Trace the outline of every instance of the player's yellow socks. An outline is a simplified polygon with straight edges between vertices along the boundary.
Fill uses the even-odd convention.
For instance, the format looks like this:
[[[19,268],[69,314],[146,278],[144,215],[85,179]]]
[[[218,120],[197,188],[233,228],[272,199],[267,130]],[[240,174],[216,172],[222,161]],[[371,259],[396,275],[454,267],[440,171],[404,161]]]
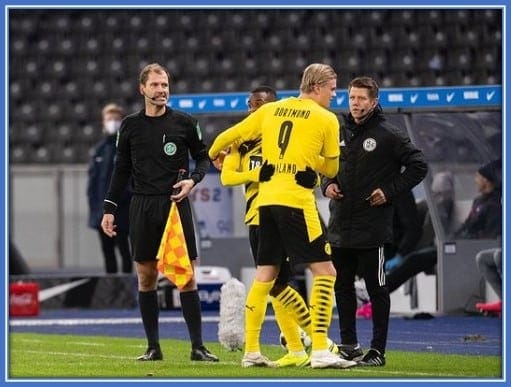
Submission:
[[[287,343],[287,347],[288,351],[293,352],[298,352],[304,350],[301,340],[298,327],[292,316],[286,308],[275,296],[271,298],[273,308],[275,313],[275,317],[278,325],[285,338]]]
[[[300,294],[292,287],[288,285],[284,290],[275,297],[286,309],[295,322],[307,333],[307,335],[311,336],[311,320],[309,310],[305,302]]]
[[[273,286],[275,281],[267,282],[262,282],[255,280],[254,281],[248,293],[245,305],[245,352],[260,352],[260,333],[266,312],[267,306],[267,301],[270,290]]]
[[[333,291],[335,280],[335,276],[315,276],[313,279],[310,304],[309,308],[312,322],[312,351],[328,349],[327,336],[332,316],[333,298]]]

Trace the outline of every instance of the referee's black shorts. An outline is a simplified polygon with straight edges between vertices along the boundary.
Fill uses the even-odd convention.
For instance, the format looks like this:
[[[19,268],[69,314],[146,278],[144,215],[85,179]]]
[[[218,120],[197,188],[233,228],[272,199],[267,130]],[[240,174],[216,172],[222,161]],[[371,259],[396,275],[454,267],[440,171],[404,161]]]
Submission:
[[[169,213],[171,202],[169,195],[134,195],[131,200],[129,217],[130,221],[130,227],[129,231],[132,248],[133,259],[138,262],[156,260],[156,257]],[[190,259],[195,260],[198,256],[191,208],[189,199],[185,198],[179,203],[177,203],[185,238]]]
[[[269,265],[280,266],[285,257],[290,257],[292,267],[300,263],[309,264],[317,262],[331,261],[331,249],[326,237],[325,227],[318,214],[318,220],[321,225],[322,232],[318,237],[309,242],[309,235],[304,213],[302,209],[284,206],[274,205],[262,206],[259,209],[260,220],[259,233],[259,246],[257,254],[257,265]]]

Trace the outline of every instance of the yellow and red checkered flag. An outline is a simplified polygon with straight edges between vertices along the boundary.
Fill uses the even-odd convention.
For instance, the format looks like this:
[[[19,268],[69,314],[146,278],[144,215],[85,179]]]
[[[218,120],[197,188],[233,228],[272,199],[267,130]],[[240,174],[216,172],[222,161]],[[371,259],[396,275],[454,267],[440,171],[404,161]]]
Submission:
[[[176,202],[172,202],[168,217],[157,255],[157,266],[158,270],[180,289],[187,285],[193,275],[193,269],[189,257],[183,230]]]

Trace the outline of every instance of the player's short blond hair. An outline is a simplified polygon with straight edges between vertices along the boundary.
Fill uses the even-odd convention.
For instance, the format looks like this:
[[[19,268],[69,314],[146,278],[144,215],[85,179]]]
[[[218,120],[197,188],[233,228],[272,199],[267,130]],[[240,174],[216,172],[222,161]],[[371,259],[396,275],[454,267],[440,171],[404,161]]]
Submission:
[[[157,63],[152,63],[150,64],[145,66],[141,71],[139,78],[139,82],[141,85],[145,85],[149,76],[149,72],[154,72],[158,74],[166,74],[169,81],[170,83],[170,75],[167,69],[163,66]]]
[[[122,107],[114,103],[110,103],[106,105],[105,105],[102,110],[102,116],[104,116],[109,113],[115,113],[121,115],[119,116],[123,116],[124,112]]]
[[[326,64],[317,63],[313,63],[306,68],[303,73],[300,86],[300,91],[305,93],[309,93],[313,91],[313,87],[316,85],[322,86],[327,82],[333,79],[337,79],[337,75],[331,66]]]

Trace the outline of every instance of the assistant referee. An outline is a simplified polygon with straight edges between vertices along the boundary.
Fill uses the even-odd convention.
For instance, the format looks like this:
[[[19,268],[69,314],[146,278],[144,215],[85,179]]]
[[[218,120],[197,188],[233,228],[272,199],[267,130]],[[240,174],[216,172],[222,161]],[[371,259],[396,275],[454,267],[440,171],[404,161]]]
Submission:
[[[210,163],[197,119],[168,107],[170,73],[162,66],[154,62],[142,69],[139,81],[139,92],[144,98],[144,109],[125,118],[122,123],[117,141],[116,161],[108,193],[104,202],[104,214],[101,225],[106,235],[115,236],[114,215],[120,198],[130,176],[133,176],[134,192],[130,208],[130,235],[138,280],[139,306],[148,344],[146,352],[138,360],[147,361],[164,359],[160,346],[158,321],[159,309],[156,293],[158,274],[156,257],[172,200],[177,201],[190,259],[195,263],[197,252],[192,215],[188,195],[192,188],[203,179],[209,167]],[[217,357],[209,352],[204,346],[202,341],[201,308],[195,277],[180,291],[181,306],[192,344],[191,360],[206,361],[218,361]],[[189,154],[195,161],[195,168],[188,177],[177,183],[178,170],[182,169],[189,170]],[[170,195],[175,187],[181,190],[177,195]]]

